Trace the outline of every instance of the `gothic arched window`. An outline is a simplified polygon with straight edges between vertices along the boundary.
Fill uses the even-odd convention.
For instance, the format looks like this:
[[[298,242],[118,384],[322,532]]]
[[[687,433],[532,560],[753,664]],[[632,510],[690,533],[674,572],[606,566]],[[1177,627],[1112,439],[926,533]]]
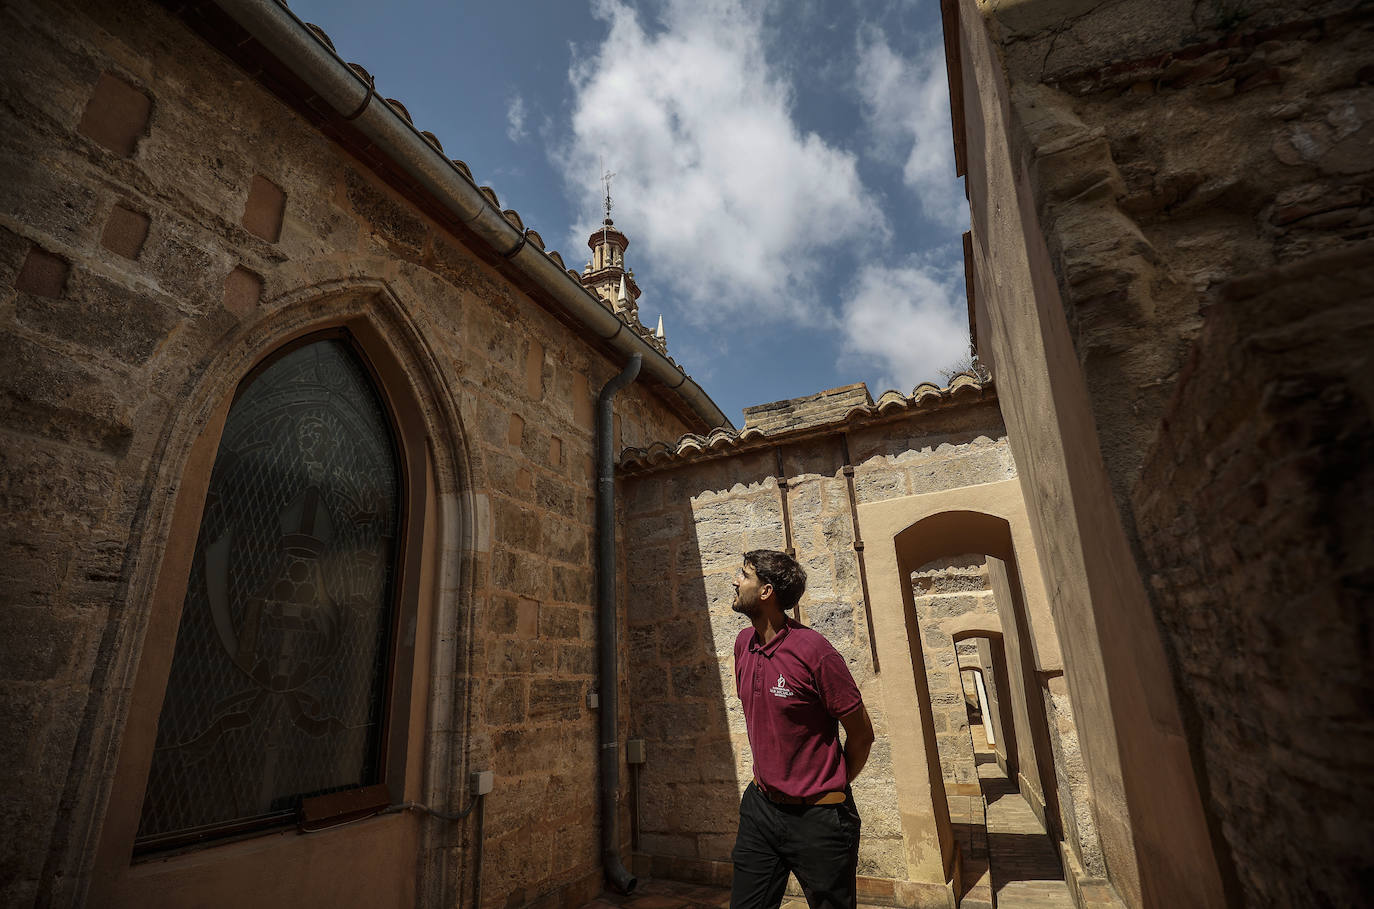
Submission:
[[[278,352],[244,380],[229,411],[212,472],[192,563],[139,823],[136,850],[151,851],[292,821],[303,798],[378,783],[384,778],[386,713],[396,619],[395,600],[405,482],[393,424],[370,370],[344,335],[316,336]]]

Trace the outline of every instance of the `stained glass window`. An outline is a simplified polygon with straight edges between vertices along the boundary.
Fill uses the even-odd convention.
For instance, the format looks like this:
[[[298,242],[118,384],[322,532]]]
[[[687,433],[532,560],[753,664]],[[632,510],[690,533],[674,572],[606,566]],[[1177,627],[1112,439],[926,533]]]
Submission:
[[[141,817],[137,849],[147,851],[292,819],[302,798],[380,781],[402,479],[389,420],[369,372],[345,340],[331,338],[300,346],[280,356],[248,382],[231,407],[215,461],[190,574]]]

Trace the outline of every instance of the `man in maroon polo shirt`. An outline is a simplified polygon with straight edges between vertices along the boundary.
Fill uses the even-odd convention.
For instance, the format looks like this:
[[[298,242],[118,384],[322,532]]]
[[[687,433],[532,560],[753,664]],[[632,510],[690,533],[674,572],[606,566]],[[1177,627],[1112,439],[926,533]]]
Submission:
[[[794,559],[779,551],[757,550],[746,553],[734,583],[736,593],[733,609],[749,618],[753,626],[741,630],[734,647],[737,693],[741,700],[754,761],[753,778],[741,800],[739,829],[733,855],[732,909],[775,909],[781,904],[789,871],[795,874],[811,907],[855,907],[860,820],[849,784],[862,769],[874,739],[871,722],[846,663],[824,636],[783,614],[796,606],[805,588],[806,574]],[[837,730],[842,724],[846,734],[842,745]]]

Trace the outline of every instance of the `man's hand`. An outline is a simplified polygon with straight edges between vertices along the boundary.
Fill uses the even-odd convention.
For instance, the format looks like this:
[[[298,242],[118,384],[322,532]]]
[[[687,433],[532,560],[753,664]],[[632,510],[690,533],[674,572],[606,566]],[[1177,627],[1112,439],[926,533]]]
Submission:
[[[871,720],[862,702],[858,707],[840,718],[840,722],[844,728],[846,736],[844,750],[848,781],[852,783],[867,761],[875,736]]]

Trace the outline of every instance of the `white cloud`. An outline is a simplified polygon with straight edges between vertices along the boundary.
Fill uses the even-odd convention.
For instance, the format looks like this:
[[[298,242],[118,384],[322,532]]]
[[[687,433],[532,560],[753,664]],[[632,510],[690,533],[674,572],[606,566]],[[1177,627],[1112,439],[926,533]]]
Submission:
[[[749,312],[816,318],[818,302],[810,286],[823,267],[822,258],[888,236],[885,218],[858,176],[854,156],[798,129],[792,117],[793,89],[765,61],[760,11],[737,0],[666,0],[660,30],[648,31],[634,10],[619,0],[599,0],[594,12],[609,25],[609,33],[594,55],[574,63],[570,77],[575,94],[570,140],[557,161],[587,216],[570,241],[580,250],[600,218],[599,156],[617,174],[613,186],[616,222],[632,238],[630,260],[652,263],[659,286],[699,319]]]
[[[954,363],[967,354],[969,345],[967,309],[960,287],[957,265],[944,267],[912,261],[897,267],[868,265],[861,268],[852,289],[844,300],[841,319],[845,335],[842,362],[870,371],[866,377],[873,394],[894,387],[908,394],[920,381],[939,381],[939,370]]]
[[[955,171],[947,77],[942,43],[935,43],[909,60],[895,53],[877,28],[864,28],[859,33],[859,61],[856,76],[865,119],[877,140],[876,155],[901,164],[903,183],[918,196],[924,215],[936,224],[961,232],[967,228],[967,205]]]
[[[510,102],[507,109],[507,135],[512,143],[521,141],[526,135],[525,121],[526,117],[525,103],[523,97],[517,93]]]

